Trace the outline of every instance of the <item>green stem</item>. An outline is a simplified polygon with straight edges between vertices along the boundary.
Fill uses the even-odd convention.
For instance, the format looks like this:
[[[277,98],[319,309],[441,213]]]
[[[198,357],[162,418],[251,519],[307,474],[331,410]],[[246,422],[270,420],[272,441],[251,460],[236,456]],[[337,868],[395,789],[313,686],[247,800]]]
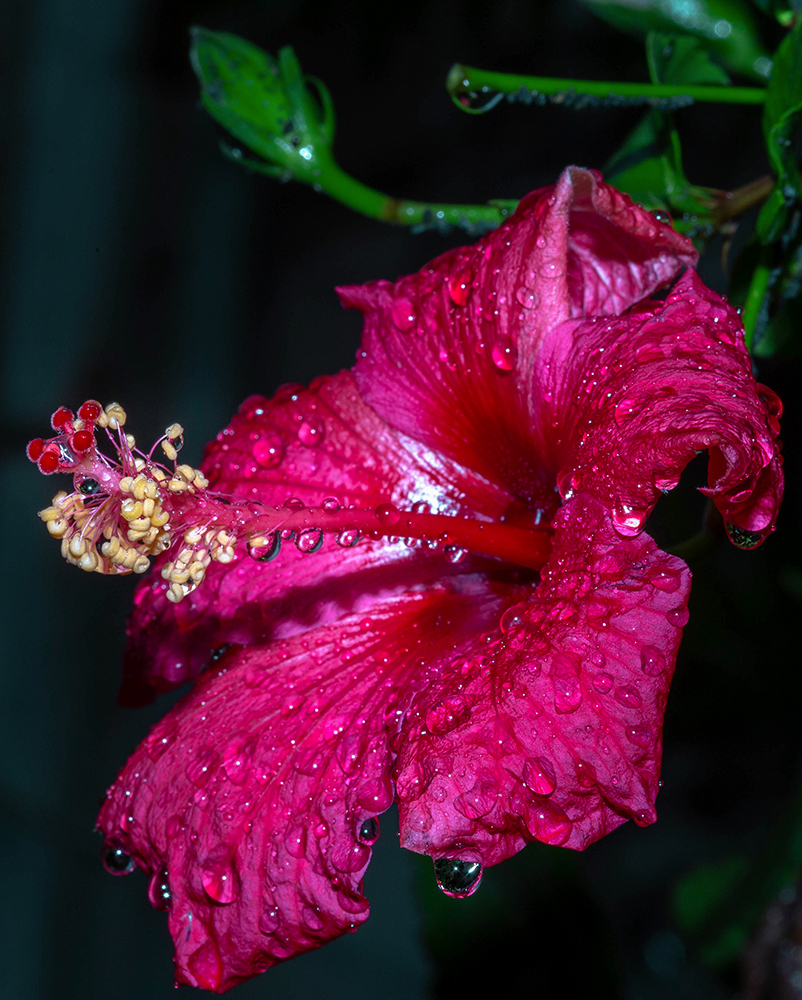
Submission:
[[[511,210],[515,202],[497,204],[471,205],[429,203],[397,199],[369,187],[349,175],[330,157],[321,157],[319,186],[326,194],[350,208],[374,219],[406,226],[442,227],[453,226],[462,228],[472,232],[481,232],[498,227]]]
[[[745,330],[745,342],[748,350],[752,350],[755,333],[761,309],[768,286],[771,272],[769,256],[770,247],[764,247],[761,253],[760,261],[755,269],[747,294],[744,306],[743,319]]]
[[[761,104],[766,101],[766,88],[719,86],[681,85],[596,81],[527,76],[488,71],[456,63],[448,74],[446,86],[456,104],[464,110],[475,113],[487,110],[505,95],[515,95],[521,92],[535,97],[540,94],[566,97],[583,95],[613,103],[621,99],[641,99],[645,104],[675,99],[685,99],[686,103],[699,102]],[[471,102],[479,98],[488,101],[483,107],[470,107]]]

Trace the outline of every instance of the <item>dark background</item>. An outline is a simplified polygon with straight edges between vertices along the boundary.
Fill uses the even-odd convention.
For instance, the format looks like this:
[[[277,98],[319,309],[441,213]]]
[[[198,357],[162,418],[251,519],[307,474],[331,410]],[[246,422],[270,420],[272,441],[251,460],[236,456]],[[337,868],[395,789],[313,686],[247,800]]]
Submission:
[[[219,156],[215,126],[200,109],[187,55],[190,24],[238,33],[271,51],[293,44],[304,69],[328,83],[339,115],[335,150],[344,169],[387,193],[426,200],[469,202],[516,196],[554,180],[567,162],[601,167],[639,117],[635,109],[576,111],[503,105],[484,117],[464,116],[449,101],[443,86],[451,62],[562,77],[646,79],[642,43],[617,34],[573,0],[500,0],[492,4],[447,2],[252,2],[5,0],[2,13],[2,393],[3,662],[0,677],[0,862],[0,997],[16,1000],[63,997],[156,1000],[172,997],[171,947],[163,916],[149,909],[143,876],[111,879],[99,865],[100,839],[92,832],[99,796],[166,704],[129,712],[114,703],[132,580],[104,580],[67,566],[35,516],[59,486],[41,479],[22,454],[27,438],[47,434],[49,413],[91,397],[122,401],[137,439],[152,440],[174,419],[188,428],[187,461],[195,461],[244,396],[349,366],[359,340],[359,318],[339,308],[332,286],[409,273],[465,237],[407,233],[358,216],[304,187],[254,177]],[[237,989],[237,997],[426,998],[478,995],[484,973],[502,995],[625,997],[629,1000],[734,996],[739,972],[710,973],[672,923],[672,888],[693,867],[741,853],[750,865],[773,857],[769,839],[796,800],[801,685],[796,630],[802,596],[798,515],[798,362],[762,362],[759,376],[783,395],[790,488],[778,535],[756,554],[724,546],[696,569],[691,612],[667,716],[664,779],[657,824],[647,830],[626,826],[581,856],[536,845],[486,875],[481,891],[467,902],[440,898],[427,861],[397,849],[390,813],[365,882],[374,913],[360,933],[294,960]],[[766,172],[757,110],[694,108],[679,113],[688,175],[696,182],[729,189]],[[652,526],[663,544],[695,531],[702,506],[686,488]],[[713,247],[702,271],[721,292],[727,284]]]

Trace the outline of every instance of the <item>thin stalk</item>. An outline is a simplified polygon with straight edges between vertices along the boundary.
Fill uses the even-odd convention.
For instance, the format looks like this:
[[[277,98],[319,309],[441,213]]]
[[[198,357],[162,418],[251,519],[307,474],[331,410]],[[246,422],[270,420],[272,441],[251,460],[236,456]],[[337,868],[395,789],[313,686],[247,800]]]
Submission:
[[[524,92],[556,96],[583,95],[613,102],[619,99],[632,100],[642,99],[643,103],[654,103],[674,99],[683,100],[688,103],[699,102],[748,104],[758,105],[766,102],[766,88],[750,87],[679,85],[583,80],[528,76],[488,71],[455,63],[449,73],[446,86],[454,101],[464,110],[475,113],[487,110],[494,104],[493,98]],[[488,99],[488,104],[480,108],[470,108],[470,100],[480,95]]]
[[[326,194],[350,208],[362,214],[378,220],[407,226],[442,227],[452,226],[481,232],[498,227],[509,213],[508,208],[491,204],[481,205],[449,204],[420,202],[395,198],[369,187],[348,174],[330,157],[321,166],[319,186]]]

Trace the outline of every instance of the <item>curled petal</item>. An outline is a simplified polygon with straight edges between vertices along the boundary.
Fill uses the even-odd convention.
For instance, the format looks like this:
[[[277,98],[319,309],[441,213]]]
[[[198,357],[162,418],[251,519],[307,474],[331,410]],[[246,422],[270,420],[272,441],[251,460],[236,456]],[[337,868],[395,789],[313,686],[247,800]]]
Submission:
[[[773,392],[755,383],[739,315],[719,296],[704,286],[696,273],[690,270],[678,281],[664,303],[654,302],[615,320],[570,323],[555,332],[541,361],[548,390],[555,397],[555,461],[561,468],[557,478],[564,498],[588,490],[610,506],[614,522],[622,534],[637,534],[661,493],[675,487],[686,464],[702,449],[710,452],[707,493],[731,525],[751,534],[754,546],[774,529],[783,483],[778,439],[780,404]]]

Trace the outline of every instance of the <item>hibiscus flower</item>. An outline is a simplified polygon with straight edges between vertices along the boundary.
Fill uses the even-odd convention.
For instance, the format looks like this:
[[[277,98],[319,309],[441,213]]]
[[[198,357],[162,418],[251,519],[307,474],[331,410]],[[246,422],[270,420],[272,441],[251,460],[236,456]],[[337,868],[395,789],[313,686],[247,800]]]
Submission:
[[[432,856],[440,888],[457,897],[476,890],[484,867],[500,863],[533,840],[581,850],[630,818],[642,826],[655,821],[664,708],[687,609],[691,573],[681,560],[660,550],[643,529],[648,514],[699,450],[710,452],[707,494],[725,518],[732,541],[748,549],[772,532],[782,489],[776,395],[753,381],[738,313],[698,279],[692,244],[589,171],[569,167],[556,186],[531,193],[507,222],[474,246],[448,252],[411,277],[340,289],[342,303],[365,314],[364,339],[354,369],[248,401],[207,450],[202,468],[160,466],[125,434],[123,410],[91,403],[54,414],[55,439],[32,442],[28,452],[44,472],[71,470],[76,486],[42,514],[70,561],[100,572],[144,571],[154,555],[159,570],[140,583],[130,624],[123,699],[134,704],[196,677],[194,688],[157,724],[111,786],[99,817],[107,867],[122,874],[138,865],[150,875],[150,902],[166,912],[176,949],[176,981],[221,992],[278,962],[356,928],[369,914],[361,886],[383,811],[398,800],[401,845]],[[120,455],[114,462],[99,453],[94,434],[105,426]],[[183,429],[174,424],[162,444],[175,460]],[[663,300],[649,298],[684,271]]]

